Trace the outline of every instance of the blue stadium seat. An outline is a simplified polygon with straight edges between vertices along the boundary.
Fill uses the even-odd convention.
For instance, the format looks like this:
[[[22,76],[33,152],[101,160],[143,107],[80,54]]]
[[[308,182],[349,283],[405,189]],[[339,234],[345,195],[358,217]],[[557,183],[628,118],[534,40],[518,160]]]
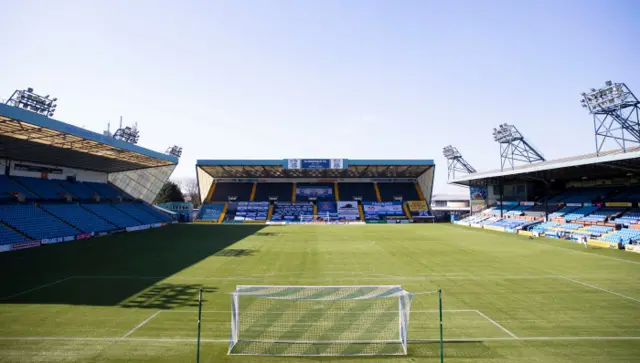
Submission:
[[[113,206],[128,215],[143,223],[140,224],[152,224],[157,223],[164,222],[167,220],[162,220],[155,216],[148,213],[148,212],[138,208],[132,203],[117,203],[112,205]]]
[[[25,235],[37,240],[49,238],[73,236],[81,232],[76,229],[61,221],[33,204],[20,204],[18,205],[4,205],[0,206],[0,220],[11,226]]]
[[[567,221],[574,221],[582,218],[592,213],[598,209],[598,207],[594,206],[587,206],[575,210],[570,213],[564,215],[563,218]]]
[[[104,203],[100,203],[92,204],[86,203],[80,205],[83,207],[102,218],[117,226],[121,228],[136,226],[145,224],[128,215],[120,210],[114,207],[110,204]]]
[[[11,244],[21,242],[28,241],[27,239],[18,233],[2,224],[0,224],[0,244]]]
[[[219,220],[222,212],[224,208],[224,203],[218,203],[216,204],[205,204],[201,206],[197,219],[207,221],[215,221]]]
[[[64,199],[66,194],[70,194],[67,190],[63,189],[58,183],[60,181],[47,179],[24,177],[13,177],[16,181],[35,193],[39,196],[44,199],[49,199],[53,200],[58,199]]]
[[[640,239],[640,230],[624,228],[611,234],[605,235],[599,239],[607,242],[620,243],[625,246],[629,241],[636,242]]]
[[[66,204],[42,204],[41,208],[72,225],[83,232],[98,232],[116,229],[116,226],[107,222],[76,203],[70,203]]]
[[[173,218],[152,206],[145,203],[134,203],[133,205],[137,208],[153,216],[161,222],[169,222],[173,221]]]
[[[123,195],[123,193],[109,184],[108,183],[86,182],[82,183],[94,190],[99,195],[104,198],[112,198],[117,197]]]
[[[70,192],[74,197],[81,199],[92,199],[97,193],[97,192],[84,183],[80,182],[73,182],[65,180],[62,180],[57,183],[66,190]]]
[[[24,194],[26,198],[35,199],[39,198],[39,197],[30,192],[22,185],[18,183],[10,177],[4,175],[0,175],[0,200],[6,199],[11,200],[15,199],[11,193],[20,193]]]

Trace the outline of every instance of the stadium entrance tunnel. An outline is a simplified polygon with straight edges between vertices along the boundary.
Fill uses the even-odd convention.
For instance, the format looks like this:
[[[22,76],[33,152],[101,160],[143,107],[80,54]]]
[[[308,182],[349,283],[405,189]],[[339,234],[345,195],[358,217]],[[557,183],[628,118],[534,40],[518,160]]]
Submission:
[[[256,250],[227,248],[267,227],[263,225],[174,225],[168,227],[131,233],[116,234],[104,237],[0,254],[0,272],[4,278],[0,282],[0,304],[57,304],[99,306],[117,306],[127,308],[169,309],[197,306],[198,291],[201,287],[206,295],[218,292],[218,287],[208,285],[204,280],[170,279],[175,274],[209,257],[234,259],[241,258],[252,258]]]

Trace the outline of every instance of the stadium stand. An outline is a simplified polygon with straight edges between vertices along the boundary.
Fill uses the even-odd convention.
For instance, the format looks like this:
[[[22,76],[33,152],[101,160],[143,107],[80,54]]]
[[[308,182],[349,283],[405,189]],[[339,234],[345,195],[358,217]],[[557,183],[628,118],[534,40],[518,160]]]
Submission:
[[[313,204],[309,203],[301,202],[290,203],[286,202],[277,202],[275,204],[273,214],[271,220],[274,221],[300,221],[300,216],[308,216],[313,215]]]
[[[561,217],[568,213],[569,213],[578,209],[580,207],[569,206],[571,207],[565,207],[553,213],[549,214],[549,219],[553,219]]]
[[[615,223],[620,224],[627,226],[635,224],[638,224],[638,221],[640,221],[640,210],[636,209],[632,209],[621,216],[612,221]]]
[[[71,225],[83,232],[98,232],[116,229],[116,226],[91,213],[76,203],[68,203],[66,204],[41,204],[40,207],[51,214]]]
[[[8,199],[12,200],[16,198],[11,193],[22,193],[27,198],[32,199],[39,198],[34,194],[32,193],[22,185],[18,183],[10,177],[4,175],[0,175],[0,200],[4,199]]]
[[[40,197],[44,199],[64,199],[66,195],[72,194],[66,190],[61,187],[55,180],[44,179],[40,178],[20,177],[13,177],[13,179],[35,193]]]
[[[161,223],[164,222],[171,222],[175,219],[172,218],[167,214],[160,211],[156,208],[152,206],[145,203],[139,202],[135,203],[133,203],[133,206],[149,214],[154,217],[157,221]]]
[[[333,193],[333,183],[298,183],[296,187],[296,201],[299,202],[308,201],[315,198],[319,201],[331,201],[336,199]],[[302,191],[311,191],[306,194]]]
[[[92,199],[99,194],[85,183],[74,181],[61,180],[56,182],[64,189],[68,191],[75,197],[82,199]]]
[[[586,216],[579,219],[579,221],[596,223],[597,222],[604,222],[611,218],[621,214],[626,210],[623,208],[601,208]]]
[[[416,200],[420,200],[415,184],[416,183],[377,183],[378,187],[382,201],[393,201],[400,197],[402,201]]]
[[[75,236],[79,231],[33,204],[22,204],[20,205],[3,205],[0,209],[0,220],[29,237],[36,240],[66,236]]]
[[[277,183],[257,183],[256,190],[253,201],[271,201],[274,197],[276,201],[286,202],[291,201],[293,190],[293,183]]]
[[[350,201],[354,200],[358,198],[363,201],[373,201],[377,200],[375,189],[373,183],[338,183],[339,195],[341,201]]]
[[[132,203],[117,203],[112,205],[113,206],[141,223],[139,224],[151,224],[163,222],[165,220],[161,220],[155,216],[150,214],[146,211],[138,208]]]
[[[237,210],[233,219],[233,220],[238,221],[266,221],[267,219],[269,207],[269,202],[238,202],[237,205]],[[228,210],[231,209],[230,205]],[[233,203],[228,203],[231,205]]]
[[[115,225],[121,228],[131,227],[146,224],[137,220],[119,209],[110,204],[101,203],[99,204],[82,204],[83,207],[102,218]]]
[[[520,205],[506,212],[506,215],[509,216],[519,216],[524,215],[524,212],[532,207],[533,206],[525,205]]]
[[[542,234],[551,229],[557,227],[561,224],[557,222],[545,222],[536,225],[531,228],[530,231],[537,233]]]
[[[221,216],[225,206],[226,205],[218,203],[216,204],[204,204],[201,208],[199,212],[198,219],[205,221],[218,221]]]
[[[94,190],[99,195],[104,198],[112,198],[124,195],[123,193],[114,187],[108,184],[104,183],[88,182],[84,182],[84,184]]]
[[[211,199],[211,201],[216,202],[226,202],[231,200],[244,201],[249,201],[253,187],[253,183],[245,182],[243,183],[217,183]]]
[[[597,210],[599,208],[596,206],[587,206],[585,207],[579,208],[569,213],[564,215],[563,218],[567,221],[574,221],[583,218]]]
[[[0,244],[9,244],[27,241],[27,239],[20,234],[16,232],[10,228],[0,223]]]
[[[547,209],[548,213],[552,213],[558,210],[558,206],[554,204],[549,205],[545,208],[545,204],[539,204],[525,210],[524,213],[525,216],[536,217],[540,218],[545,216],[545,209]]]
[[[619,243],[623,246],[630,242],[637,242],[640,238],[640,230],[630,229],[625,228],[610,234],[603,235],[600,240],[608,242]]]
[[[586,227],[584,230],[594,237],[598,237],[604,234],[612,232],[615,228],[608,226],[601,226],[591,225],[593,226]]]

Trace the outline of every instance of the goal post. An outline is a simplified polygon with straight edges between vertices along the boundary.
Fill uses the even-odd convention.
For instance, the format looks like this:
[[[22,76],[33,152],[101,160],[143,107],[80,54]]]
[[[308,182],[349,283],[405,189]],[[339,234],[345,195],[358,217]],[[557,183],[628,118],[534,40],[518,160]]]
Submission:
[[[415,294],[406,291],[399,285],[369,286],[257,286],[239,285],[231,295],[231,331],[228,354],[234,355],[283,356],[348,356],[381,355],[406,355],[407,351],[411,301]]]

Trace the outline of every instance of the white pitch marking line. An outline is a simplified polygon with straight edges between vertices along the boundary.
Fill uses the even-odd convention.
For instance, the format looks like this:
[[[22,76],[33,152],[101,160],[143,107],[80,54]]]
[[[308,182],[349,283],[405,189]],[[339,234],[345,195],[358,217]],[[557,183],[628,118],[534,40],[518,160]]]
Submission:
[[[477,313],[502,330],[514,338],[518,339],[518,337],[510,331],[501,325],[484,314],[480,311],[479,310],[475,310]]]
[[[161,310],[157,311],[145,320],[139,324],[119,339],[124,339],[126,338],[133,333],[138,329],[147,323],[155,317],[162,311]]]
[[[28,293],[34,291],[47,287],[66,281],[73,278],[73,276],[42,285],[11,295],[1,298],[0,297],[0,301],[8,300],[12,298],[20,296]]]
[[[503,275],[467,276],[443,275],[407,276],[405,277],[401,276],[387,275],[391,277],[383,277],[379,276],[373,277],[340,277],[326,276],[315,278],[278,278],[280,279],[269,278],[270,281],[284,281],[288,282],[293,280],[300,281],[316,281],[329,279],[336,280],[367,280],[375,279],[394,280],[398,279],[405,280],[420,280],[451,279],[477,280],[488,279],[530,279],[557,278],[557,275]],[[158,279],[162,280],[166,279],[173,280],[220,280],[224,281],[247,280],[254,280],[260,278],[259,276],[214,277],[183,277],[161,276],[106,276],[97,275],[93,276],[74,276],[69,278],[90,279]]]
[[[582,282],[581,282],[577,280],[562,276],[558,276],[560,277],[578,284],[589,287],[609,293],[617,296],[631,300],[638,302],[640,302],[640,299],[638,299],[625,295],[609,290],[593,285]]]
[[[161,310],[158,312],[167,313],[190,313],[197,314],[197,310]],[[231,313],[231,311],[223,310],[202,310],[202,313]],[[439,310],[411,310],[410,313],[426,313],[439,312]],[[441,310],[444,312],[477,312],[477,310],[464,309],[462,310]],[[287,311],[281,312],[265,312],[265,314],[281,314]],[[383,311],[386,312],[397,312],[397,310],[392,311]],[[353,314],[362,314],[359,312],[353,312]],[[324,312],[319,312],[316,314],[324,314]]]
[[[110,337],[0,337],[0,341],[18,341],[22,340],[33,341],[122,341],[157,342],[196,342],[197,340],[193,338],[132,338]],[[559,341],[566,340],[640,340],[640,336],[564,336],[557,337],[538,337],[500,338],[465,338],[445,339],[444,342],[471,342],[494,341],[551,341],[555,340]],[[222,343],[228,343],[230,339],[201,339],[201,342]],[[409,343],[432,342],[437,342],[437,339],[409,339]]]

